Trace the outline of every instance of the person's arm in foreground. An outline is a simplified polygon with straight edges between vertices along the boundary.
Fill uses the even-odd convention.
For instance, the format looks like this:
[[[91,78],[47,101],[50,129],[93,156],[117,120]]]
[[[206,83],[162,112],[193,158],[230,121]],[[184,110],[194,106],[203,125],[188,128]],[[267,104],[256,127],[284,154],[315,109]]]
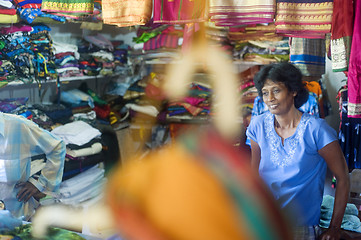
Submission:
[[[251,165],[254,170],[258,173],[259,169],[259,166],[261,158],[261,151],[259,145],[255,141],[251,140],[250,139],[251,143]]]
[[[336,177],[337,185],[336,189],[335,196],[334,208],[332,217],[329,228],[321,235],[320,240],[336,240],[340,239],[341,233],[340,229],[345,210],[347,203],[349,195],[349,177],[347,164],[341,149],[337,141],[335,141],[325,146],[318,153],[324,158],[329,168]]]
[[[36,138],[36,143],[33,144],[36,149],[41,149],[42,152],[46,153],[46,163],[44,167],[41,172],[39,179],[29,178],[27,182],[23,182],[16,184],[20,189],[17,195],[19,201],[27,202],[31,197],[33,197],[38,200],[43,197],[45,197],[44,191],[56,191],[59,187],[62,180],[66,149],[65,144],[62,140],[56,137],[49,132],[36,126],[35,128],[34,125],[24,137],[28,138],[29,142]]]

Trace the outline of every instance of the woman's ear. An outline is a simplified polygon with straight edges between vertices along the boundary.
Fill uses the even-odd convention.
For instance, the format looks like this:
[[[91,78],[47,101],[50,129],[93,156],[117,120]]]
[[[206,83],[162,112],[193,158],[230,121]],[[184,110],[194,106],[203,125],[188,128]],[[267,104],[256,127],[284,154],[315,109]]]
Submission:
[[[296,97],[297,96],[297,92],[295,90],[293,93],[293,97]]]

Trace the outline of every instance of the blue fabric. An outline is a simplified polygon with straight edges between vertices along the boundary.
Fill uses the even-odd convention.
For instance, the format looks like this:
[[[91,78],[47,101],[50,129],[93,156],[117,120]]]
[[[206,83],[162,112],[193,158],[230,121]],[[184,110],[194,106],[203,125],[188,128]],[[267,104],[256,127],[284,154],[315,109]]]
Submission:
[[[18,218],[25,216],[25,218],[32,214],[32,210],[36,205],[35,201],[32,197],[27,203],[19,202],[16,197],[18,189],[15,187],[16,183],[29,181],[42,192],[50,192],[57,191],[61,184],[66,151],[65,143],[59,138],[47,131],[39,127],[33,122],[21,116],[10,114],[0,113],[0,195],[5,204],[6,209],[10,210],[13,215]],[[31,157],[41,154],[46,154],[46,163],[38,179],[36,180],[30,176],[31,168]]]
[[[252,118],[249,126],[246,132],[247,137],[258,143],[261,150],[261,159],[259,169],[259,173],[279,203],[282,209],[291,216],[295,225],[318,225],[320,216],[320,208],[322,201],[327,165],[323,158],[317,152],[328,144],[337,140],[337,132],[327,124],[325,120],[318,118],[307,113],[303,113],[301,120],[294,135],[284,140],[284,144],[282,144],[282,139],[276,132],[274,128],[274,116],[269,111],[264,114]]]

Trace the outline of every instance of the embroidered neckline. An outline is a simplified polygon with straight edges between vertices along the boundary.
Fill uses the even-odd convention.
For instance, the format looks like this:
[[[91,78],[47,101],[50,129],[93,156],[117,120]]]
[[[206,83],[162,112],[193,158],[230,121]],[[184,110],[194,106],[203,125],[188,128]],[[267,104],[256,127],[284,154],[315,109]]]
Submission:
[[[291,137],[287,138],[287,142],[289,149],[284,148],[285,154],[280,156],[278,149],[282,143],[281,138],[276,132],[274,128],[274,116],[269,111],[266,116],[264,121],[266,133],[266,139],[268,139],[270,143],[270,147],[271,153],[270,157],[271,161],[275,166],[284,167],[289,166],[294,161],[294,157],[298,143],[303,136],[308,122],[310,118],[310,115],[304,113],[301,118],[300,122],[296,129],[296,131]],[[286,138],[285,143],[286,145]]]

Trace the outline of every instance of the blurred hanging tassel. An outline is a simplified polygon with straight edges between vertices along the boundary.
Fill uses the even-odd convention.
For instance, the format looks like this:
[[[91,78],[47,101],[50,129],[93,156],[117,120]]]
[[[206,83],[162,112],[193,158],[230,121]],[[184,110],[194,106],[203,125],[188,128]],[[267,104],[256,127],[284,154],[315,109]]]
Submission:
[[[232,138],[239,134],[241,130],[241,110],[240,97],[237,92],[238,84],[238,79],[231,59],[219,48],[210,44],[204,37],[201,37],[204,32],[204,26],[195,34],[194,43],[184,53],[183,57],[179,63],[175,63],[170,65],[166,74],[163,86],[164,91],[169,99],[176,100],[186,96],[188,87],[192,80],[195,73],[200,70],[209,75],[210,83],[214,91],[212,94],[212,106],[214,114],[212,118],[214,125],[225,138]]]

